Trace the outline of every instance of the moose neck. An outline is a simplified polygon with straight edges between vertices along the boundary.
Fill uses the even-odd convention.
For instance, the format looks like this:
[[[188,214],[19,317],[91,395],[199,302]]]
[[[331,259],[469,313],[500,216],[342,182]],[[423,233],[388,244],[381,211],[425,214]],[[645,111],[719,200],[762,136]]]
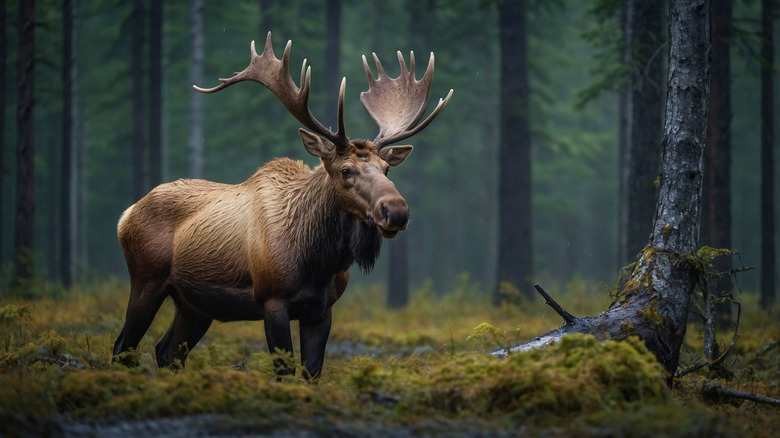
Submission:
[[[357,263],[365,272],[369,272],[373,267],[381,246],[381,236],[376,228],[361,223],[338,203],[335,183],[327,173],[323,166],[318,166],[307,177],[302,179],[299,186],[288,193],[296,199],[290,199],[291,217],[297,224],[289,222],[290,238],[299,248],[303,265],[310,272],[318,272],[330,278],[333,274],[346,270],[353,263]]]

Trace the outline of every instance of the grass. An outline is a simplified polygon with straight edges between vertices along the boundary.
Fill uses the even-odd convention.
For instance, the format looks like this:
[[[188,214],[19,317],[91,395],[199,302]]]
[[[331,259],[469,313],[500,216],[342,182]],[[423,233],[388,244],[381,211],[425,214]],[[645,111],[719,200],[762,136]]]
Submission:
[[[425,287],[414,293],[411,304],[399,311],[386,310],[382,287],[352,286],[336,306],[323,377],[314,385],[300,377],[276,378],[264,340],[262,322],[216,323],[190,355],[185,371],[157,370],[152,349],[172,319],[172,304],[166,303],[136,353],[142,365],[133,369],[110,363],[112,345],[123,324],[128,285],[114,280],[59,293],[58,299],[0,300],[0,435],[94,433],[113,424],[143,421],[148,427],[173,428],[185,434],[194,430],[236,434],[305,429],[316,434],[365,435],[447,434],[462,435],[495,434],[634,436],[775,436],[780,427],[779,409],[750,403],[714,404],[698,396],[707,371],[684,377],[672,390],[665,387],[663,372],[640,340],[601,342],[590,336],[572,336],[548,349],[496,359],[483,351],[525,340],[561,325],[560,320],[540,299],[516,306],[491,307],[489,297],[464,275],[455,291],[437,298]],[[740,339],[727,364],[736,378],[721,383],[777,398],[780,391],[780,347],[760,350],[780,338],[777,307],[771,312],[757,310],[755,296],[744,295]],[[544,286],[568,310],[578,315],[599,313],[610,301],[603,290],[590,290],[585,280],[577,279],[563,286],[552,282]],[[683,365],[698,360],[703,342],[699,328],[691,324],[682,355]],[[727,346],[731,335],[724,332],[719,341]]]

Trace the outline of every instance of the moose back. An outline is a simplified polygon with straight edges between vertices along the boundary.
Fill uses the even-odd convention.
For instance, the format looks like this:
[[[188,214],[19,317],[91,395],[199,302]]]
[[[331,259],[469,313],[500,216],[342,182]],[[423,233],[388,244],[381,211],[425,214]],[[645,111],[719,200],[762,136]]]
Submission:
[[[214,321],[263,320],[269,352],[293,350],[289,321],[299,319],[301,361],[310,378],[320,375],[331,324],[331,307],[343,293],[349,280],[349,267],[355,262],[367,272],[372,268],[384,238],[392,238],[408,226],[409,206],[386,175],[389,167],[401,164],[412,151],[412,146],[389,146],[421,131],[446,107],[452,95],[452,90],[423,121],[435,69],[433,52],[421,81],[416,79],[413,52],[408,71],[401,53],[397,52],[402,73],[395,79],[388,77],[375,54],[376,79],[362,57],[370,89],[360,94],[363,106],[380,128],[375,140],[350,139],[345,135],[343,109],[346,78],[342,79],[338,102],[338,129],[334,133],[316,120],[309,110],[310,70],[303,61],[299,88],[289,75],[289,40],[281,60],[274,55],[269,31],[263,53],[259,56],[252,41],[250,66],[213,89],[193,88],[204,93],[215,92],[242,81],[255,81],[269,88],[306,129],[298,129],[305,149],[322,162],[314,170],[299,161],[282,158],[267,163],[241,184],[230,185],[200,180],[180,180],[158,186],[123,213],[118,223],[118,235],[128,266],[131,284],[125,324],[115,343],[112,358],[133,366],[132,355],[122,354],[137,347],[166,297],[172,297],[176,307],[174,320],[155,348],[158,367],[183,366],[189,353]]]

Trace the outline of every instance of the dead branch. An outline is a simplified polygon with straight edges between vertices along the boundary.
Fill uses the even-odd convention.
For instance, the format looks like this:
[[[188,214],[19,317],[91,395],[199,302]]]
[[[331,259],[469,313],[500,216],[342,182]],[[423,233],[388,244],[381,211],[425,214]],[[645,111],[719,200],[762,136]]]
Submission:
[[[575,317],[568,312],[559,305],[539,284],[535,284],[534,287],[538,292],[545,300],[547,305],[553,308],[553,310],[561,316],[564,320],[566,324],[571,325],[576,324],[579,320],[579,318]]]
[[[780,341],[774,341],[769,343],[754,353],[754,356],[758,356],[762,355],[771,350],[775,348],[779,345],[780,345]]]
[[[773,398],[760,395],[754,393],[750,393],[727,387],[715,381],[706,381],[702,387],[702,396],[708,400],[717,403],[727,402],[733,400],[746,400],[758,403],[766,404],[780,408],[780,399]]]
[[[509,354],[543,348],[553,343],[560,341],[561,337],[573,333],[588,333],[596,335],[600,338],[604,337],[603,331],[594,330],[592,325],[587,318],[580,318],[572,315],[564,309],[539,285],[535,283],[535,287],[539,294],[545,299],[546,303],[556,311],[565,321],[564,325],[556,329],[515,346],[503,347],[488,353],[498,357],[505,357]]]

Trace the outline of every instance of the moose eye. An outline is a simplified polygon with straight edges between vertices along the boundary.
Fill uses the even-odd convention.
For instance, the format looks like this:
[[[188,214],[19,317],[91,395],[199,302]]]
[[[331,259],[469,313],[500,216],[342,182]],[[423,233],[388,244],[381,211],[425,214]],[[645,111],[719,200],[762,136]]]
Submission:
[[[341,174],[344,179],[349,178],[352,174],[351,170],[347,168],[343,168],[342,170],[341,168]]]

